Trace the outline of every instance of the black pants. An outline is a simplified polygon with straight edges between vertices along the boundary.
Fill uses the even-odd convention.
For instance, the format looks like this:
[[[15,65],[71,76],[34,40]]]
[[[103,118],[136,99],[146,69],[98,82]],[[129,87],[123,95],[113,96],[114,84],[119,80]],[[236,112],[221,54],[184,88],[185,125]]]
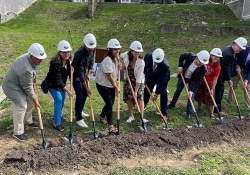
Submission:
[[[223,111],[222,110],[221,107],[221,103],[223,98],[224,90],[224,84],[226,80],[225,80],[223,76],[219,76],[215,89],[215,101],[218,107],[219,112]],[[214,111],[217,112],[217,111],[218,110]]]
[[[105,103],[105,106],[104,106],[100,115],[103,118],[107,117],[107,121],[108,125],[112,125],[112,118],[113,106],[115,99],[115,88],[111,88],[103,86],[100,85],[96,83],[96,86],[99,93],[103,99]]]

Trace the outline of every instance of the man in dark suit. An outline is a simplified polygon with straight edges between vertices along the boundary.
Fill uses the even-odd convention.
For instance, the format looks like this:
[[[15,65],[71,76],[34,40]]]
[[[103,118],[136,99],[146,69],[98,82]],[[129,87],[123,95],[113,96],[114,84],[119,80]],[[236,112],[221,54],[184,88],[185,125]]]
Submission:
[[[245,49],[247,44],[247,40],[245,38],[241,37],[239,37],[230,45],[222,49],[222,53],[223,57],[221,58],[220,59],[221,70],[220,75],[218,78],[218,80],[215,89],[215,101],[217,105],[220,115],[224,116],[226,115],[222,110],[221,103],[223,98],[224,90],[224,82],[227,81],[228,81],[229,86],[233,86],[233,83],[230,76],[234,68],[239,75],[241,72],[240,67],[237,62],[237,59],[238,53]],[[217,109],[216,111],[213,112],[217,112]]]
[[[160,106],[161,112],[165,118],[166,120],[167,112],[167,104],[168,100],[167,89],[168,82],[170,79],[170,73],[169,66],[170,68],[168,61],[165,59],[163,50],[159,48],[156,48],[153,53],[151,52],[147,53],[144,59],[145,63],[145,67],[144,70],[146,83],[151,93],[155,85],[157,85],[157,87],[153,97],[152,96],[152,100],[157,100],[158,95],[160,94]],[[150,95],[147,90],[146,88],[144,91],[144,99],[145,107],[149,101]]]
[[[178,76],[178,80],[175,93],[171,102],[168,106],[169,109],[173,108],[178,100],[179,97],[184,87],[184,84],[180,75],[181,74],[183,74],[185,81],[188,85],[189,93],[188,91],[188,96],[194,100],[194,95],[193,95],[199,86],[207,70],[205,65],[208,64],[210,55],[207,50],[203,50],[196,54],[191,53],[187,53],[181,54],[179,59],[178,70],[179,74]],[[189,120],[191,119],[191,115],[193,111],[192,108],[190,101],[188,100],[187,106],[186,109],[186,119]]]
[[[236,55],[237,59],[237,63],[239,67],[241,70],[241,75],[243,78],[243,79],[245,78],[245,82],[247,82],[246,84],[250,83],[248,79],[250,78],[250,77],[246,78],[245,76],[246,74],[245,70],[246,72],[247,70],[247,74],[249,77],[249,67],[250,53],[249,55],[250,50],[250,46],[247,46],[246,49],[240,52]],[[240,80],[240,78],[238,72],[234,69],[231,74],[231,79],[233,83],[233,87],[234,91],[236,89],[238,84]],[[229,88],[227,101],[226,106],[227,107],[229,107],[231,105],[232,101],[232,92],[231,88]],[[250,101],[249,103],[245,93],[245,98],[247,107],[250,112]],[[234,68],[236,66],[235,64]]]

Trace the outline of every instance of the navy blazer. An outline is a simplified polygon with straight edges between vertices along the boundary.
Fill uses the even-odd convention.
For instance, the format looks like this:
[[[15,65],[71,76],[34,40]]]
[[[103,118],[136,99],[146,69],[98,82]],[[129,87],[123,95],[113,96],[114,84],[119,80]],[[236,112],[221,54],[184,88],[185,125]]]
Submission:
[[[162,62],[158,64],[154,72],[153,71],[153,63],[152,52],[148,52],[145,56],[144,58],[145,64],[144,72],[145,76],[145,78],[148,84],[156,84],[157,86],[155,93],[158,94],[160,94],[163,89],[167,90],[166,89],[168,82],[170,79],[170,66],[165,57]]]
[[[200,67],[197,67],[193,73],[192,74],[190,80],[188,80],[189,87],[189,91],[195,92],[199,86],[204,76],[207,71],[206,66],[204,65]],[[185,73],[188,68],[193,62],[196,58],[197,57],[194,53],[186,52],[188,53],[181,54],[179,60],[178,67],[183,67],[183,75],[185,75]],[[180,75],[177,76],[180,78]]]
[[[228,46],[222,49],[222,56],[224,57],[220,58],[220,62],[221,68],[220,77],[222,76],[224,80],[230,80],[230,78],[232,75],[232,73],[235,69],[236,65],[238,65],[237,60],[236,62],[237,56],[236,54],[234,57],[234,52],[231,45],[229,46]]]
[[[249,83],[250,81],[250,60],[246,61],[248,55],[250,51],[250,46],[247,46],[245,50],[244,50],[239,53],[238,60],[243,59],[241,60],[245,60],[245,64],[243,69],[245,76],[245,81],[246,79]]]

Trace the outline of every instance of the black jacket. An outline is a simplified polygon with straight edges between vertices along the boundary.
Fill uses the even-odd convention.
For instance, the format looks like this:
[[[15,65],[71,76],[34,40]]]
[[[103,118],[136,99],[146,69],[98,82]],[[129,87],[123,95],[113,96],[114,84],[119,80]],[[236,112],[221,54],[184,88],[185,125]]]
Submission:
[[[84,46],[82,46],[75,52],[74,57],[72,64],[72,65],[74,68],[74,70],[73,79],[79,81],[84,82],[86,79],[86,72],[88,69],[92,69],[94,61],[94,56],[95,50],[89,53],[87,51]]]
[[[189,87],[189,91],[195,92],[199,86],[204,76],[207,71],[206,66],[204,65],[200,67],[197,67],[193,73],[192,73],[191,77],[188,81]],[[193,53],[189,53],[189,52],[180,55],[178,67],[183,67],[183,75],[185,75],[185,73],[188,68],[193,62],[196,58],[197,56]],[[179,78],[181,78],[180,76],[179,74]]]
[[[61,90],[66,86],[67,78],[70,77],[70,69],[71,69],[70,65],[70,61],[68,60],[66,61],[66,65],[64,68],[63,66],[60,55],[59,54],[52,58],[50,65],[49,71],[46,78],[47,82],[51,83],[50,88],[58,89],[56,90]]]

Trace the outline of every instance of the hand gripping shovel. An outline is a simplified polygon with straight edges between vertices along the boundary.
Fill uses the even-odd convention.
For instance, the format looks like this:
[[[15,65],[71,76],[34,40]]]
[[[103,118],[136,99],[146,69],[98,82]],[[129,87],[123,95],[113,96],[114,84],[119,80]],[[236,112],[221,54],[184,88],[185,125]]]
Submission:
[[[204,127],[202,126],[204,125],[200,124],[197,113],[196,112],[194,105],[192,101],[191,97],[189,97],[188,93],[188,89],[186,84],[182,73],[180,73],[184,86],[185,86],[186,92],[188,96],[188,98],[192,107],[194,113],[196,118],[196,124],[193,126],[198,127]]]
[[[117,96],[117,127],[118,133],[117,131],[116,135],[121,135],[124,133],[120,132],[119,125],[120,127],[120,93],[118,93]],[[118,70],[118,87],[120,90],[120,70]]]
[[[132,94],[133,97],[137,107],[139,115],[140,115],[141,125],[140,127],[139,125],[140,130],[143,132],[151,132],[152,130],[152,129],[148,124],[143,122],[143,117],[142,117],[138,102],[134,95],[134,91],[132,86],[128,73],[126,68],[125,73],[126,71],[126,76],[128,80],[128,81]]]
[[[72,96],[70,96],[70,132],[68,137],[64,137],[66,147],[67,146],[71,146],[72,144],[76,144],[78,143],[77,138],[77,137],[72,134],[72,130],[73,126],[72,125],[72,107],[73,109],[72,100]],[[70,92],[72,92],[72,88],[73,76],[73,70],[71,66],[70,82]]]
[[[235,90],[234,92],[233,86],[230,86],[234,99],[238,110],[238,116],[234,116],[237,118],[241,120],[245,117],[243,116],[241,116],[240,108],[239,107],[238,101],[236,97]]]
[[[42,138],[43,139],[42,144],[37,144],[37,147],[41,149],[45,149],[53,146],[52,145],[52,144],[48,142],[45,142],[43,128],[43,124],[41,116],[40,108],[39,107],[37,108],[39,123],[41,132]]]
[[[165,128],[164,129],[168,131],[171,131],[172,129],[173,128],[169,128],[165,118],[164,117],[156,102],[155,100],[152,100],[156,108],[160,114],[161,118],[161,120],[162,118],[165,124]],[[150,90],[146,84],[145,85],[145,86],[147,90],[151,97],[153,97],[153,96]]]
[[[250,98],[247,90],[245,86],[244,85],[243,79],[241,75],[242,74],[238,74],[241,80],[242,84],[245,94],[246,98],[248,102],[249,104],[250,102]]]
[[[93,134],[90,135],[90,139],[94,140],[95,139],[100,138],[103,136],[100,134],[96,133],[96,129],[95,120],[93,108],[92,104],[92,100],[91,95],[89,95],[89,99],[91,111],[92,120],[93,126]],[[89,87],[89,82],[88,85]]]
[[[225,118],[221,117],[218,107],[215,101],[213,96],[210,92],[210,89],[208,84],[205,78],[205,76],[203,79],[206,85],[208,92],[209,93],[211,98],[218,113],[219,118],[215,118],[222,124],[226,124],[227,122],[227,120]]]

